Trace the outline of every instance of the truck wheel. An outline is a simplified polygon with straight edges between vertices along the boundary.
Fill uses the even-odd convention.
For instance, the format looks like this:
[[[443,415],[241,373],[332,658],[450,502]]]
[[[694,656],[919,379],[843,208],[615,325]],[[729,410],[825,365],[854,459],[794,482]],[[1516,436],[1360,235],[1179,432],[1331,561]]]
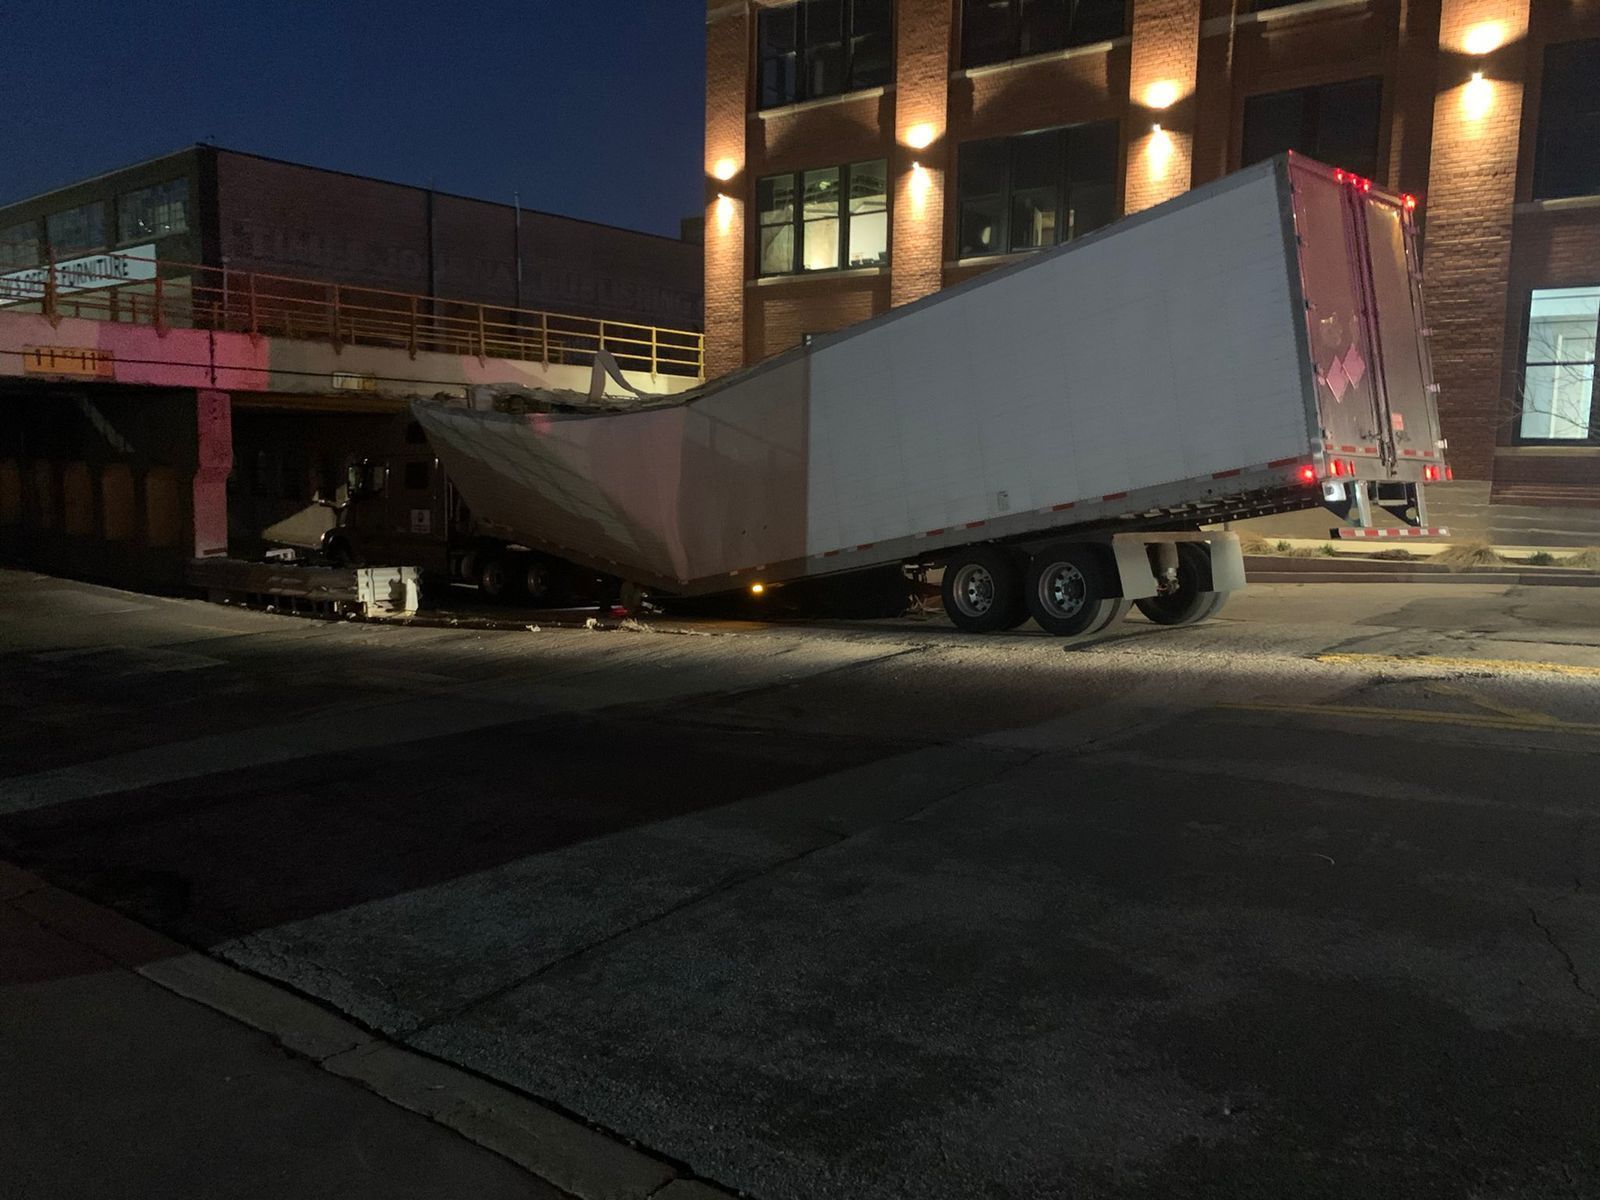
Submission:
[[[944,608],[952,623],[961,631],[979,633],[1014,629],[1028,618],[1021,591],[1021,572],[1014,554],[995,546],[979,546],[960,553],[946,562],[941,589]]]
[[[1114,620],[1121,606],[1120,598],[1110,594],[1113,590],[1101,556],[1093,546],[1084,543],[1064,542],[1046,548],[1034,556],[1027,569],[1025,593],[1027,606],[1036,623],[1047,632],[1059,636],[1080,636],[1098,631]]]
[[[557,572],[548,562],[533,561],[526,567],[523,579],[524,591],[530,602],[537,606],[554,607],[561,599],[561,581]]]
[[[484,558],[479,566],[477,580],[481,592],[486,598],[496,602],[502,602],[509,599],[513,590],[513,574],[506,559],[498,555],[492,555]]]
[[[1136,605],[1144,616],[1154,623],[1171,626],[1197,623],[1213,614],[1222,605],[1217,592],[1200,590],[1200,582],[1208,575],[1206,551],[1197,543],[1181,542],[1177,545],[1178,557],[1177,588],[1171,592],[1137,600]]]

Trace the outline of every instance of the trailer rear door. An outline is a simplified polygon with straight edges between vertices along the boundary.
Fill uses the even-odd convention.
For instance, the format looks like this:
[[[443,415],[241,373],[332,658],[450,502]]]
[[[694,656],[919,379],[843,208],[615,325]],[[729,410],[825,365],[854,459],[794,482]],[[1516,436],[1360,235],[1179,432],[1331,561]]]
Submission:
[[[1409,210],[1385,197],[1352,191],[1352,199],[1363,221],[1374,328],[1381,353],[1377,356],[1376,389],[1384,413],[1390,463],[1403,464],[1406,459],[1440,460],[1440,433],[1419,283],[1420,269]]]
[[[1440,459],[1438,423],[1422,312],[1414,234],[1410,213],[1402,199],[1374,191],[1354,177],[1291,154],[1290,169],[1310,353],[1316,376],[1318,408],[1328,453],[1354,457],[1364,478],[1418,477],[1408,466]]]

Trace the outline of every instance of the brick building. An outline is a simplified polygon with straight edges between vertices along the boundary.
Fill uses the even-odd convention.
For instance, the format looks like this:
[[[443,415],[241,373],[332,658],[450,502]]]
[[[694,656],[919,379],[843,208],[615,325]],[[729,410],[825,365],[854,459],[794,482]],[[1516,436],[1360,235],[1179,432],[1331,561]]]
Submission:
[[[1456,525],[1512,542],[1600,542],[1600,405],[1593,402],[1595,342],[1600,306],[1600,4],[1590,0],[807,0],[708,0],[705,292],[708,374],[719,374],[794,346],[802,334],[834,329],[1110,222],[1284,149],[1295,149],[1418,196],[1440,406],[1458,478],[1435,502]]]
[[[7,276],[110,251],[164,260],[174,272],[189,264],[304,278],[417,295],[683,328],[697,328],[700,320],[700,248],[695,242],[254,155],[209,145],[198,145],[0,207],[0,301]]]

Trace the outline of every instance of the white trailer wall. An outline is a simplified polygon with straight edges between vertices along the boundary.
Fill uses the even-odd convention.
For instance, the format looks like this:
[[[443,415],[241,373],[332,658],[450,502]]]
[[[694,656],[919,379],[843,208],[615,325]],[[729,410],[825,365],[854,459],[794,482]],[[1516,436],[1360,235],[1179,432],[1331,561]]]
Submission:
[[[1309,443],[1304,367],[1298,344],[1278,180],[1269,162],[1140,223],[1114,225],[1098,238],[1051,252],[999,278],[986,278],[825,342],[811,354],[809,553],[817,553],[1073,502],[1305,454]]]
[[[1189,480],[1174,502],[1201,501],[1219,493],[1212,476],[1309,454],[1314,409],[1302,318],[1290,297],[1299,272],[1290,248],[1284,163],[1265,163],[1088,238],[951,289],[711,385],[679,406],[610,415],[502,416],[425,403],[414,406],[442,462],[478,515],[516,539],[644,582],[716,590],[733,574],[784,564],[771,578],[872,563],[856,547],[900,541],[908,554],[916,536],[1009,517],[1000,532],[1025,532],[1065,521],[1033,516],[1057,506]]]

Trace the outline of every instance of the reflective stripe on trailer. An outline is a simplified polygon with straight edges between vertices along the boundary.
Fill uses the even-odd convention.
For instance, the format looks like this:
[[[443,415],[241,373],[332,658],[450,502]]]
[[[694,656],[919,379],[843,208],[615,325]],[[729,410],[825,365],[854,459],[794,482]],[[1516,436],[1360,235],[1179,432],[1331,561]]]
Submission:
[[[1382,539],[1428,537],[1449,537],[1450,529],[1443,527],[1369,528],[1340,527],[1331,531],[1333,537],[1344,539]]]

